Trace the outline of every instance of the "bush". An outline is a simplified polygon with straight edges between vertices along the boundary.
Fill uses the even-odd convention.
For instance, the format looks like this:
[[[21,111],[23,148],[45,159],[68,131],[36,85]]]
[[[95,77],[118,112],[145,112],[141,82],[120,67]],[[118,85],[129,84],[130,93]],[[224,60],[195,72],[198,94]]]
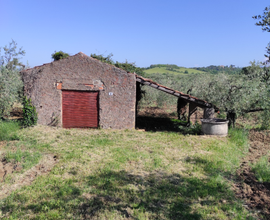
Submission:
[[[54,61],[62,59],[69,57],[69,54],[62,51],[59,51],[52,54],[52,59],[54,59]]]
[[[29,127],[37,124],[37,114],[35,106],[32,105],[31,100],[32,99],[26,99],[28,98],[24,97],[23,102],[23,116],[22,125],[25,127]]]

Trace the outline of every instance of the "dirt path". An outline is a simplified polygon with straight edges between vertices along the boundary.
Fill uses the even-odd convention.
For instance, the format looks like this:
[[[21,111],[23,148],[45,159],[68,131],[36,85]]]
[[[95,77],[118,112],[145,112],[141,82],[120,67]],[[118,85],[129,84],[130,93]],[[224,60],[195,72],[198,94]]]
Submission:
[[[234,186],[237,197],[245,201],[247,208],[251,210],[260,212],[266,219],[270,219],[270,183],[260,183],[256,178],[251,170],[250,165],[251,163],[255,163],[257,161],[263,156],[267,154],[270,150],[270,133],[265,132],[261,131],[261,132],[252,130],[249,135],[250,143],[250,147],[248,155],[244,158],[242,162],[240,167],[237,172],[237,181]]]
[[[22,174],[15,175],[12,179],[12,183],[6,184],[0,186],[0,199],[6,198],[9,195],[15,190],[16,190],[22,187],[22,186],[29,185],[37,178],[37,176],[43,175],[51,171],[51,170],[58,161],[58,160],[55,155],[47,154],[49,155],[45,155],[37,165],[28,170]],[[9,174],[13,172],[13,171],[17,171],[18,166],[7,163],[8,164],[1,165],[3,166],[2,170],[5,172],[2,178],[5,178],[5,173]]]

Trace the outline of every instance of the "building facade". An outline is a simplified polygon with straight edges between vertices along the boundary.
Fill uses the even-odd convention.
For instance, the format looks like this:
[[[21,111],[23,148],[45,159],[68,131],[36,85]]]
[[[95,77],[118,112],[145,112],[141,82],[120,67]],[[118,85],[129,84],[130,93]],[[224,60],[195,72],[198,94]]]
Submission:
[[[38,115],[38,124],[56,126],[67,128],[80,127],[92,127],[96,128],[131,129],[135,127],[136,89],[136,78],[135,74],[129,73],[112,65],[103,63],[80,52],[73,56],[29,69],[21,71],[24,87],[24,94],[31,99],[32,103],[36,108]]]

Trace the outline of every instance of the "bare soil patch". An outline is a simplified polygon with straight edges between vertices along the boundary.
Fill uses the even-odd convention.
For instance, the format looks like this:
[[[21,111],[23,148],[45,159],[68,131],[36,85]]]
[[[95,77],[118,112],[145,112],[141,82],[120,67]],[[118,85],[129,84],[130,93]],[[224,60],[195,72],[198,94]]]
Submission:
[[[7,175],[12,173],[16,171],[21,171],[23,169],[21,165],[19,164],[21,163],[12,164],[14,163],[8,163],[4,158],[1,162],[0,160],[0,182],[2,182],[6,179],[5,178]]]
[[[58,161],[57,156],[49,154],[44,156],[40,162],[35,166],[28,170],[22,174],[18,174],[13,176],[11,176],[11,183],[6,183],[0,186],[0,199],[6,198],[9,195],[14,191],[26,185],[30,185],[38,176],[48,174],[54,166]],[[22,167],[18,164],[7,163],[6,161],[2,161],[1,163],[0,161],[0,181],[3,181],[8,175],[13,173],[14,172],[22,169]]]
[[[250,143],[249,153],[243,160],[240,167],[237,172],[237,178],[238,182],[235,185],[235,190],[237,197],[244,200],[248,209],[255,210],[259,211],[266,219],[270,219],[270,183],[262,183],[257,180],[253,172],[251,171],[250,164],[255,162],[259,160],[262,156],[267,155],[270,150],[270,133],[265,131],[259,131],[251,130],[249,135]]]

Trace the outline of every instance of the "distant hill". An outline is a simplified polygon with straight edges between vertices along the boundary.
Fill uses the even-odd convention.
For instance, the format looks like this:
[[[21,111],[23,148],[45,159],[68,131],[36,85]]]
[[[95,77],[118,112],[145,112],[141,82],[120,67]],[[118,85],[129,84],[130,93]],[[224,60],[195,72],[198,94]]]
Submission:
[[[178,65],[168,64],[155,64],[157,65],[152,65],[149,67],[143,69],[143,71],[147,74],[151,74],[155,73],[164,74],[168,73],[173,74],[195,74],[204,73],[206,72],[194,69],[182,67],[176,66]]]
[[[206,67],[202,67],[190,68],[180,67],[176,65],[172,64],[156,64],[154,65],[150,65],[150,67],[144,68],[143,67],[143,71],[147,74],[152,74],[156,73],[163,74],[169,73],[170,74],[201,74],[208,73],[215,74],[219,73],[234,74],[238,74],[241,72],[242,68],[238,67],[233,66],[235,65],[225,66],[222,65],[218,66],[213,65]]]
[[[235,67],[235,65],[225,66],[221,65],[217,66],[213,65],[211,65],[207,67],[203,67],[191,68],[193,69],[205,72],[208,72],[212,74],[216,74],[222,72],[228,74],[240,74],[241,70],[243,69],[239,67]]]

